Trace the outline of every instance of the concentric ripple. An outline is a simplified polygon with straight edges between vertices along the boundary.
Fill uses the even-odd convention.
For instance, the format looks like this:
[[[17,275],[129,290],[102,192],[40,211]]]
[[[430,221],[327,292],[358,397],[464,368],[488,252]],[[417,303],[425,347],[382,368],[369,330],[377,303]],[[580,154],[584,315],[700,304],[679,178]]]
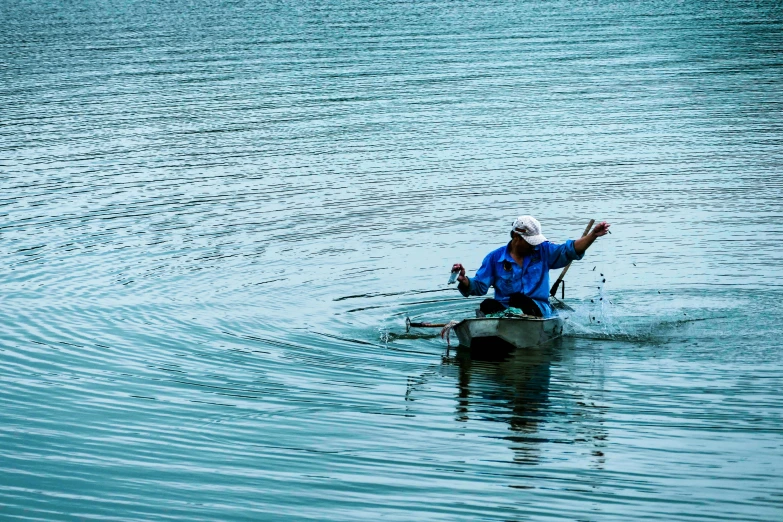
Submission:
[[[778,520],[783,518],[782,279],[783,15],[777,2],[457,2],[137,0],[72,2],[9,0],[0,3],[0,283],[0,520],[592,520]],[[405,316],[439,323],[473,314],[479,299],[464,299],[445,283],[452,262],[477,269],[486,253],[506,242],[509,224],[519,214],[535,214],[553,242],[576,236],[590,218],[611,221],[613,230],[570,269],[566,282],[568,336],[549,345],[493,361],[448,345],[437,329],[405,331]]]

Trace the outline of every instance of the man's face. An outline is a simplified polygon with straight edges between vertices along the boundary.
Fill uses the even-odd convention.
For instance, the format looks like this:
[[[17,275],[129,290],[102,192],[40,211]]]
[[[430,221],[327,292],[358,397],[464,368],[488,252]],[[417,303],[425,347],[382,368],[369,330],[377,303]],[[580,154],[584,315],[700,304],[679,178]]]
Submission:
[[[512,249],[523,254],[528,254],[534,251],[534,247],[528,243],[519,235],[515,233],[512,238]]]

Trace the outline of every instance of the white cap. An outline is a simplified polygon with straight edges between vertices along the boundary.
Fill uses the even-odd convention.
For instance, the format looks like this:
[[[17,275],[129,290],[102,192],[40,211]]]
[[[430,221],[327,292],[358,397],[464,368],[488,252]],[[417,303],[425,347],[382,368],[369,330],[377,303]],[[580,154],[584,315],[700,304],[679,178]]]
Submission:
[[[512,227],[512,232],[520,235],[528,244],[535,246],[547,241],[546,237],[541,232],[541,224],[533,217],[528,215],[517,217]]]

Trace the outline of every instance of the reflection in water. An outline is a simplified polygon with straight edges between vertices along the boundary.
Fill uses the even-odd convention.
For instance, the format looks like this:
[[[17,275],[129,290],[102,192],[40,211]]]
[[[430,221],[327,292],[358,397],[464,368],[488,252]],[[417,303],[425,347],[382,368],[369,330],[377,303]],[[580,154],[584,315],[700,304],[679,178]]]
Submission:
[[[591,450],[597,467],[601,467],[605,460],[604,451],[606,432],[602,425],[603,411],[578,391],[574,394],[561,394],[555,399],[550,397],[553,365],[561,363],[568,352],[570,340],[560,339],[546,345],[523,350],[505,349],[470,349],[460,346],[454,358],[444,358],[443,371],[450,374],[457,367],[458,395],[455,420],[462,422],[473,420],[508,423],[511,434],[502,437],[514,453],[514,461],[521,464],[538,464],[544,445],[553,443],[566,444],[588,443],[594,446]],[[565,434],[555,434],[546,423],[551,417],[570,415],[569,423],[574,429]],[[557,424],[562,426],[562,417]]]

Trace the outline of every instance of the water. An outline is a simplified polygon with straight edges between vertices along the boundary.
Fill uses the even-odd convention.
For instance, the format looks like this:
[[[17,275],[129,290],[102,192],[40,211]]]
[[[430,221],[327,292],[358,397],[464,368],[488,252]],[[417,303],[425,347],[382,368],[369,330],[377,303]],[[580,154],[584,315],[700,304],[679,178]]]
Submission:
[[[779,520],[783,514],[783,423],[781,331],[783,72],[783,14],[776,2],[316,2],[124,1],[56,2],[8,0],[0,4],[0,242],[2,246],[0,320],[0,518],[7,520],[629,520]],[[452,349],[432,331],[405,334],[404,317],[439,322],[470,314],[478,301],[462,299],[445,281],[452,263],[461,262],[473,273],[487,252],[505,242],[512,219],[525,212],[537,216],[550,240],[577,236],[590,218],[611,221],[613,234],[599,240],[567,276],[566,299],[575,308],[564,340],[503,362],[478,360]]]

